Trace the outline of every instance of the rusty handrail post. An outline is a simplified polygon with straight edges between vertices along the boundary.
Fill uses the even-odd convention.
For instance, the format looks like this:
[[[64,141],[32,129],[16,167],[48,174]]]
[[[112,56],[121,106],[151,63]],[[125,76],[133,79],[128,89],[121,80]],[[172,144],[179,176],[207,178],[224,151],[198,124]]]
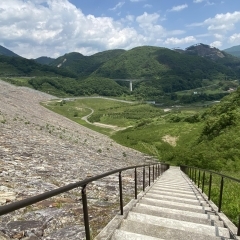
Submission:
[[[120,214],[123,215],[123,203],[122,188],[122,179],[121,170],[119,173],[119,189],[120,203]]]
[[[219,199],[218,212],[222,211],[221,210],[222,202],[223,188],[224,183],[224,179],[222,176],[221,180],[220,191]]]
[[[82,196],[83,211],[84,217],[84,222],[85,228],[86,240],[90,240],[91,237],[90,236],[89,220],[88,213],[87,198],[86,191],[86,186],[88,185],[84,185],[82,188],[82,192],[81,190]]]
[[[143,168],[143,193],[145,190],[145,165]]]
[[[155,170],[154,172],[155,168],[154,170],[154,164],[153,167],[153,183],[154,181],[154,176]]]
[[[137,199],[137,168],[135,168],[135,199]]]
[[[203,172],[202,183],[202,194],[204,192],[204,188],[205,178],[205,171]]]
[[[209,185],[208,198],[209,201],[211,197],[211,193],[212,181],[212,174],[210,174]]]
[[[197,175],[197,170],[195,168],[195,172],[194,181],[196,185]]]
[[[198,189],[200,186],[200,179],[201,173],[199,169],[198,180]]]
[[[240,236],[240,214],[239,216],[239,220],[238,227],[237,236]]]
[[[150,187],[151,178],[151,174],[150,176],[151,171],[150,166],[149,164],[149,185]]]

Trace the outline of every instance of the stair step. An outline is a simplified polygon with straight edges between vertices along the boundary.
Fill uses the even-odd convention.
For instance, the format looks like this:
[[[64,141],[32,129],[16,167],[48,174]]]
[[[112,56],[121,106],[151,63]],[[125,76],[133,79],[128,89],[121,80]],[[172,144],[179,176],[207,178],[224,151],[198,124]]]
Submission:
[[[212,220],[217,220],[219,219],[218,216],[214,215],[209,215],[205,213],[201,212],[200,213],[189,211],[178,209],[169,208],[158,206],[154,206],[141,203],[137,203],[136,206],[136,208],[146,208],[151,210],[155,210],[161,212],[171,213],[176,214],[187,216],[195,217],[197,218],[208,219],[208,218]]]
[[[176,193],[168,191],[169,192],[163,191],[158,191],[150,189],[152,190],[148,192],[150,192],[155,194],[159,194],[163,195],[172,196],[181,197],[189,199],[203,199],[200,194],[199,197],[197,194],[197,196],[193,194],[188,194]]]
[[[183,203],[189,203],[195,205],[200,205],[200,204],[204,202],[202,202],[197,199],[188,199],[179,197],[171,196],[156,194],[151,193],[151,191],[145,195],[148,198],[163,200],[173,201]]]
[[[178,229],[173,229],[171,228],[154,225],[147,223],[138,222],[127,220],[123,220],[122,224],[121,225],[121,230],[127,231],[140,234],[147,235],[157,238],[167,239],[172,240],[201,240],[218,240],[223,239],[220,237],[204,235],[198,233],[180,230]]]
[[[198,223],[207,225],[214,226],[224,227],[223,222],[218,220],[218,218],[212,218],[206,214],[201,214],[197,213],[187,212],[179,210],[175,210],[164,208],[154,207],[140,204],[138,205],[132,209],[132,212],[140,213],[154,216],[184,221],[189,222]]]
[[[127,217],[127,220],[136,222],[136,224],[140,223],[140,222],[158,226],[163,227],[174,229],[202,234],[202,235],[213,236],[227,237],[228,238],[230,237],[229,232],[226,228],[218,227],[214,226],[210,226],[202,224],[187,222],[171,219],[164,218],[160,217],[152,216],[145,214],[130,212]]]
[[[149,198],[145,197],[139,201],[141,203],[150,205],[155,206],[166,207],[175,209],[186,210],[190,211],[195,212],[205,213],[205,211],[210,211],[211,209],[210,207],[202,206],[193,205],[189,204],[174,202],[167,201],[154,199]]]
[[[170,188],[166,188],[160,187],[162,188],[156,187],[155,186],[151,188],[151,191],[162,191],[171,192],[190,195],[194,195],[196,194],[192,191],[194,190],[188,190],[190,191],[184,190],[179,190],[177,187],[176,189]]]
[[[134,233],[126,231],[120,230],[117,229],[114,233],[111,239],[112,240],[160,240],[160,238],[157,238],[145,235]]]

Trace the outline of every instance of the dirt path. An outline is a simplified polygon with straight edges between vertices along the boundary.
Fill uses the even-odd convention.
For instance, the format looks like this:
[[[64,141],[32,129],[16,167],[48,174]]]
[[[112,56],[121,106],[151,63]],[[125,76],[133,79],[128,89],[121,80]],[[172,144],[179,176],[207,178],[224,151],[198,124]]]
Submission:
[[[91,113],[81,118],[83,120],[89,124],[104,128],[108,128],[114,130],[114,131],[118,131],[123,130],[129,127],[130,127],[132,126],[124,127],[119,127],[115,125],[105,124],[97,122],[91,123],[93,122],[88,121],[88,119],[94,112],[95,111],[91,108],[86,108],[91,110]]]

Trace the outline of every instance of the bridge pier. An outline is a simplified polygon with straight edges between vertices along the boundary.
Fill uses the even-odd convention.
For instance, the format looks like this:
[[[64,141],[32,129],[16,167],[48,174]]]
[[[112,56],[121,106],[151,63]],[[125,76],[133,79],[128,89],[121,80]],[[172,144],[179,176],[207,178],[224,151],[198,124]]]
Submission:
[[[130,92],[132,92],[132,81],[130,79],[129,83],[130,87]]]

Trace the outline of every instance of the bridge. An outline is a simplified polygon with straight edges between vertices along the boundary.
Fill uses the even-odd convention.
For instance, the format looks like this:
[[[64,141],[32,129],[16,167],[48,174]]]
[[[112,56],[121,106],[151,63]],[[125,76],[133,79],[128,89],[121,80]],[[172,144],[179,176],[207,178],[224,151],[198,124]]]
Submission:
[[[84,215],[84,219],[85,231],[84,238],[88,240],[92,239],[89,221],[88,207],[86,189],[87,185],[92,182],[117,173],[119,178],[119,199],[120,211],[94,239],[99,240],[105,239],[118,240],[130,239],[144,240],[171,239],[175,240],[188,239],[208,240],[227,239],[240,239],[240,219],[237,227],[234,225],[222,211],[224,185],[224,181],[228,179],[240,185],[240,180],[210,171],[186,166],[177,167],[166,164],[153,163],[151,164],[128,167],[111,171],[95,177],[91,177],[80,182],[70,184],[48,192],[26,199],[0,207],[0,216],[21,208],[78,187],[82,187],[82,203]],[[122,176],[123,172],[133,170],[134,176],[134,198],[127,205],[123,206],[123,185]],[[217,206],[211,200],[213,175],[221,178],[219,189],[219,199]],[[73,235],[63,236],[60,239],[83,239]],[[141,185],[142,191],[139,192],[138,179],[142,178]],[[207,194],[203,193],[207,186],[208,188]],[[208,180],[206,174],[210,174]]]

